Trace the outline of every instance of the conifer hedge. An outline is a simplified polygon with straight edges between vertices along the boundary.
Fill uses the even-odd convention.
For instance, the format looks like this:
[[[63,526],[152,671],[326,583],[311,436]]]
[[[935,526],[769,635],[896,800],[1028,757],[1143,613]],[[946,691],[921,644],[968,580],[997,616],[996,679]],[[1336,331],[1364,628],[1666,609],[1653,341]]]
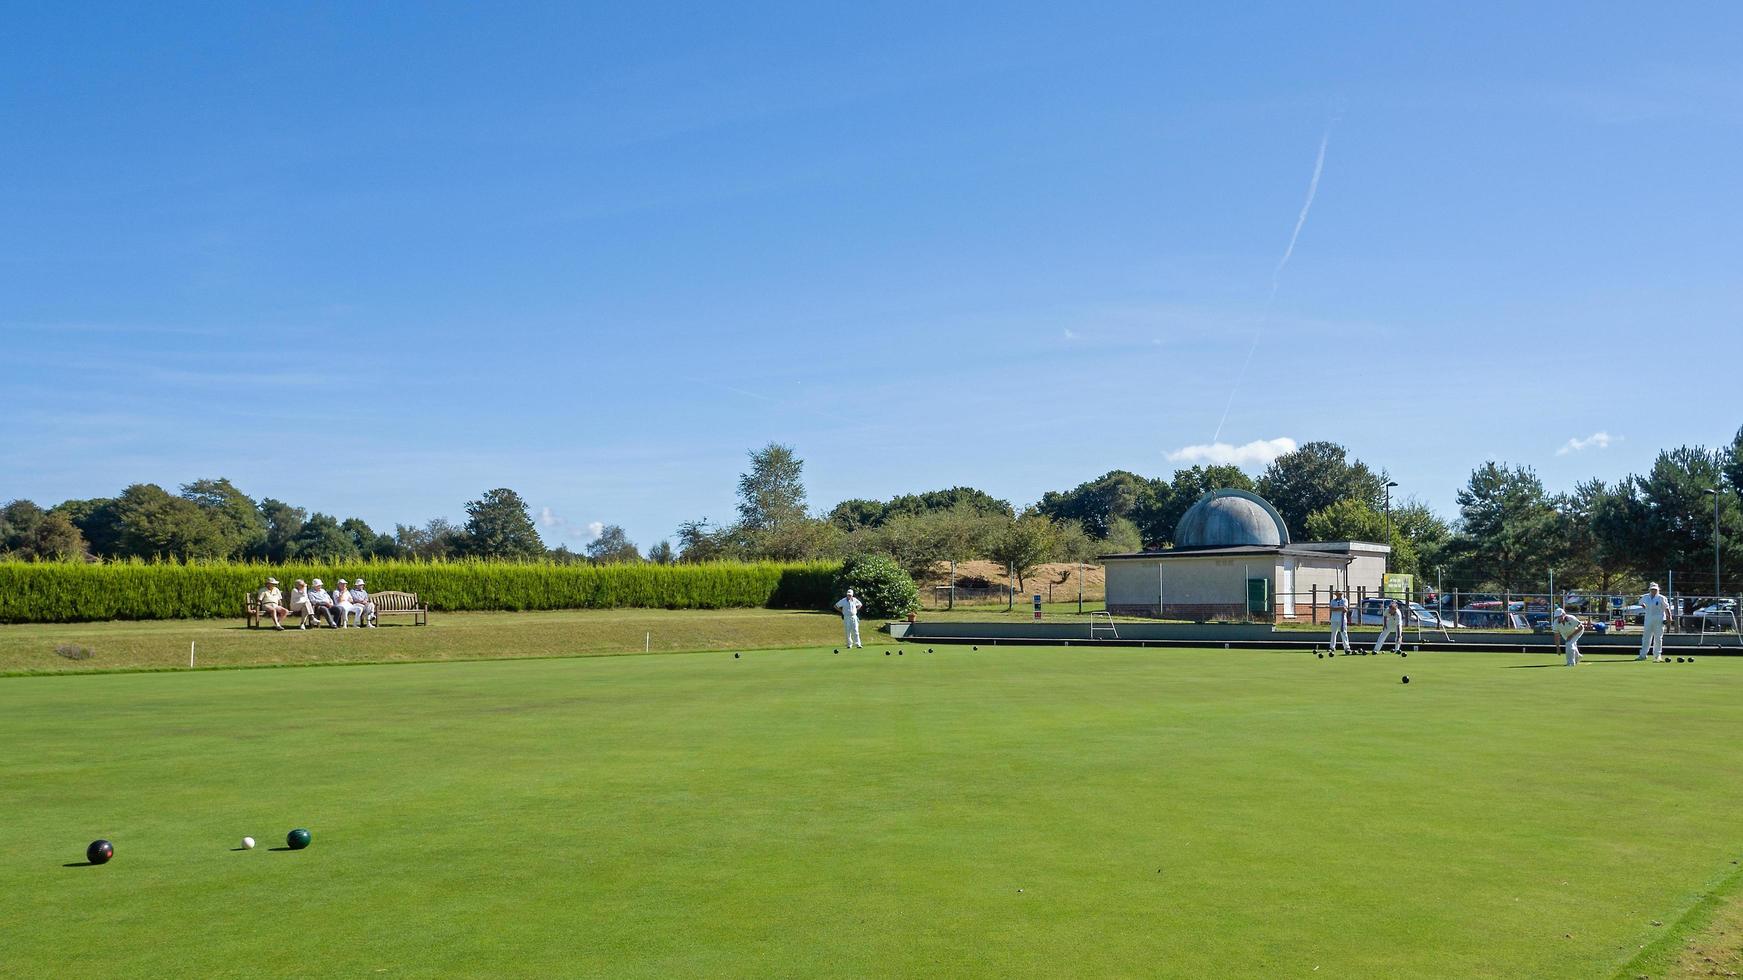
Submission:
[[[427,562],[392,560],[366,560],[326,565],[295,563],[276,565],[228,562],[146,563],[0,562],[0,624],[242,616],[245,595],[258,590],[268,575],[278,578],[287,594],[296,579],[322,578],[330,588],[339,579],[365,578],[369,591],[415,591],[435,611],[480,611],[633,608],[702,609],[737,608],[828,608],[840,563],[711,563],[688,565],[623,564],[609,565],[491,562]]]

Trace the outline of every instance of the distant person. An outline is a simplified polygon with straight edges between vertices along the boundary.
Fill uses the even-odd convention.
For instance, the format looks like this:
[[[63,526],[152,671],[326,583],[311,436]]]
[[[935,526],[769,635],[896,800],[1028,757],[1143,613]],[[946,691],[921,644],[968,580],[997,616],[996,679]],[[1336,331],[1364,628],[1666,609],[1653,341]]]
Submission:
[[[311,621],[316,614],[305,580],[297,579],[288,599],[288,608],[299,616],[301,622],[299,628],[305,630],[309,627]]]
[[[288,612],[283,603],[283,598],[277,578],[267,577],[265,585],[257,595],[260,613],[264,616],[272,619],[275,629],[284,630],[283,621]]]
[[[1576,666],[1582,658],[1576,642],[1586,629],[1585,623],[1562,608],[1556,608],[1551,629],[1564,645],[1566,657],[1565,666]]]
[[[842,615],[848,649],[863,648],[859,630],[858,615],[864,604],[856,598],[852,588],[848,588],[843,598],[833,605]]]
[[[1659,583],[1652,582],[1646,595],[1642,596],[1639,601],[1642,608],[1642,623],[1643,633],[1641,646],[1637,661],[1651,659],[1664,661],[1663,644],[1669,618],[1670,604],[1660,592]]]
[[[309,593],[310,600],[317,614],[328,627],[337,626],[338,622],[335,617],[335,608],[333,599],[324,587],[322,579],[316,578],[312,580],[312,588]]]
[[[1347,653],[1353,653],[1349,635],[1348,623],[1349,615],[1349,604],[1340,591],[1333,590],[1329,604],[1331,629],[1330,649],[1335,653],[1341,640],[1343,650]]]
[[[359,625],[375,629],[376,623],[376,605],[371,601],[367,592],[364,587],[365,583],[361,577],[352,582],[351,594],[353,603],[359,607]]]
[[[1382,631],[1374,647],[1374,653],[1380,653],[1389,637],[1393,639],[1395,652],[1402,652],[1401,647],[1404,630],[1404,619],[1402,605],[1396,600],[1389,600],[1383,605],[1382,620]]]

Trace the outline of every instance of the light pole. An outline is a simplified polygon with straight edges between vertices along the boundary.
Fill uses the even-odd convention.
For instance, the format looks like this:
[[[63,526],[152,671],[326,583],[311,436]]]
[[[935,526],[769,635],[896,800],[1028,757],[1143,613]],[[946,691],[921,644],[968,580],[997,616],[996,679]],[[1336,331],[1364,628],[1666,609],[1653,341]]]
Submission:
[[[1709,489],[1704,492],[1712,496],[1714,505],[1714,523],[1713,527],[1714,541],[1714,589],[1713,593],[1716,600],[1721,593],[1720,586],[1720,534],[1719,505],[1720,501],[1719,492],[1715,489]]]
[[[1392,539],[1390,509],[1390,490],[1399,485],[1395,482],[1387,481],[1385,485],[1385,508],[1386,544],[1388,549],[1383,560],[1383,572],[1389,572],[1389,562],[1392,545]]]

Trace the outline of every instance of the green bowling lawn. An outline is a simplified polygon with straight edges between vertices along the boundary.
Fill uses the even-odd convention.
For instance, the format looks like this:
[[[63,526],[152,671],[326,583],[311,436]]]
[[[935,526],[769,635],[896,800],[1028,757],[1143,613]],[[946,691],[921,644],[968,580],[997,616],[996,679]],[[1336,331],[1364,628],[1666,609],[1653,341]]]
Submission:
[[[252,670],[0,677],[0,976],[334,975],[923,976],[1605,977],[1656,973],[1737,885],[1743,825],[1743,659],[1708,658],[1690,666],[1593,661],[1571,671],[1539,658],[1463,653],[1319,660],[1305,653],[938,647],[832,653],[830,646],[782,651]],[[101,836],[116,844],[112,864],[82,867],[85,844]],[[274,850],[297,825],[314,831],[309,850]]]

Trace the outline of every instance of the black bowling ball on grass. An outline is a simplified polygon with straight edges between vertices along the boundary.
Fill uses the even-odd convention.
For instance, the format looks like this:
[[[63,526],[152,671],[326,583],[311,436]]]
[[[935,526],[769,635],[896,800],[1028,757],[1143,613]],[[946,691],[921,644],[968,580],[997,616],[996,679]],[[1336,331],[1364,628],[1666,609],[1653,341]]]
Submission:
[[[87,860],[90,864],[97,865],[105,864],[112,859],[114,852],[111,842],[105,839],[98,839],[88,845],[86,853]]]

